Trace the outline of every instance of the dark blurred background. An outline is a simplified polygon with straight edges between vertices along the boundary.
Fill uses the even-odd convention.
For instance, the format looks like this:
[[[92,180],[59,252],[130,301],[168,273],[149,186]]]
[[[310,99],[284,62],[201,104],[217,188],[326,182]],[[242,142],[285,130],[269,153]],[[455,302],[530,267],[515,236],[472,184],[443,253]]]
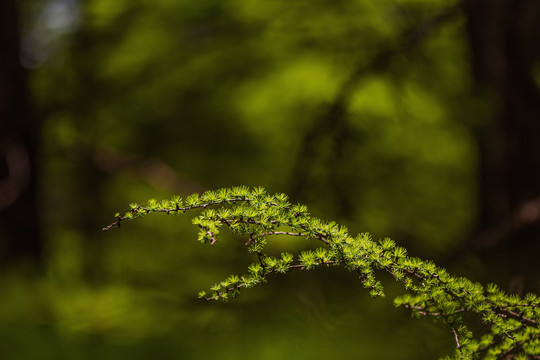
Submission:
[[[195,294],[250,263],[240,239],[229,236],[212,249],[199,244],[189,217],[149,217],[106,234],[99,231],[130,203],[236,185],[264,186],[271,192],[288,192],[293,202],[307,203],[315,216],[345,224],[354,233],[368,231],[376,238],[391,236],[414,256],[432,259],[452,272],[483,283],[495,282],[511,293],[539,292],[540,210],[540,3],[536,0],[348,0],[197,0],[26,0],[5,0],[0,3],[0,359],[250,359],[432,359],[452,352],[454,345],[448,330],[425,319],[412,319],[405,309],[393,309],[392,298],[402,290],[386,278],[387,298],[372,300],[353,274],[336,268],[274,277],[268,285],[247,291],[229,305],[198,301]],[[298,239],[276,239],[271,247],[295,252],[314,245]]]

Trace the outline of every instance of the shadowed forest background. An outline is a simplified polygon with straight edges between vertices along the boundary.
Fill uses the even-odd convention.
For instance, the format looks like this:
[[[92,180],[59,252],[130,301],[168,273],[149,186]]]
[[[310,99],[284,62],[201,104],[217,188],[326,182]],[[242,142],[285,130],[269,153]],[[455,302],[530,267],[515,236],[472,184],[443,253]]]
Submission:
[[[241,240],[232,236],[212,248],[200,245],[189,217],[152,216],[106,233],[100,232],[127,204],[237,185],[264,186],[270,192],[287,192],[293,202],[307,203],[313,215],[346,225],[352,234],[368,231],[376,238],[389,236],[415,256],[431,259],[451,272],[483,283],[494,282],[512,293],[540,292],[540,4],[535,0],[351,0],[347,1],[167,0],[41,0],[6,0],[0,4],[0,359],[207,359],[255,358],[260,359],[431,359],[450,353],[455,345],[447,329],[424,319],[411,319],[408,311],[393,308],[392,297],[398,290],[388,281],[386,299],[372,299],[353,273],[333,268],[274,277],[268,285],[247,291],[226,305],[197,300],[197,293],[251,263]],[[295,252],[314,245],[294,238],[275,239],[274,248]]]

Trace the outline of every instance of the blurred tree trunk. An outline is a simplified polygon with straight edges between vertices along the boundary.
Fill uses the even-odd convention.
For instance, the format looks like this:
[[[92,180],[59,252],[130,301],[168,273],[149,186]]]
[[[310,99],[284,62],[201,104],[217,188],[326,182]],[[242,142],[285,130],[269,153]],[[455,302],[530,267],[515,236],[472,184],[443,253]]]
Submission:
[[[5,0],[0,3],[0,188],[0,257],[4,257],[3,262],[19,261],[23,258],[38,262],[42,253],[42,247],[36,197],[36,154],[39,127],[30,106],[26,74],[19,61],[20,40],[16,0]]]
[[[467,17],[467,29],[471,50],[474,76],[477,84],[488,99],[491,111],[489,121],[477,134],[480,153],[480,225],[482,232],[493,228],[477,247],[495,248],[498,253],[506,253],[505,260],[498,256],[497,263],[509,277],[527,271],[519,267],[528,262],[530,266],[534,266],[540,243],[540,207],[529,206],[540,197],[540,96],[538,84],[534,82],[535,72],[540,72],[540,0],[465,0],[465,10]]]

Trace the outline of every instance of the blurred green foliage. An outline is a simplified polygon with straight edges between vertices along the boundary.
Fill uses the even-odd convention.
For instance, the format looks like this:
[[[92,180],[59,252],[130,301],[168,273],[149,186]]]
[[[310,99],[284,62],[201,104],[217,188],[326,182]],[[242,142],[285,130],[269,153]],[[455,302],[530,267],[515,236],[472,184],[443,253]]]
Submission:
[[[415,255],[434,258],[457,247],[474,220],[476,155],[472,132],[477,101],[471,93],[463,20],[459,14],[432,31],[414,50],[393,55],[382,69],[371,69],[355,82],[335,132],[317,132],[317,122],[326,116],[339,93],[358,68],[366,66],[380,53],[403,46],[403,33],[446,9],[452,2],[440,0],[328,1],[180,0],[83,1],[51,0],[28,3],[24,10],[26,49],[24,61],[29,68],[37,111],[43,121],[40,183],[47,252],[44,275],[27,280],[17,268],[1,279],[0,358],[13,359],[204,358],[359,358],[432,359],[453,347],[446,333],[427,322],[409,320],[407,311],[393,310],[390,302],[373,301],[351,274],[335,270],[295,275],[247,293],[239,300],[226,305],[201,303],[196,297],[198,289],[247,265],[241,240],[231,237],[211,252],[199,245],[188,219],[149,218],[117,233],[99,233],[117,209],[125,208],[131,202],[242,184],[264,186],[271,192],[291,192],[298,164],[306,164],[300,189],[291,199],[308,204],[316,216],[345,223],[352,232],[370,231],[375,237],[391,236]],[[316,134],[317,151],[303,159],[301,150],[308,134]],[[275,245],[295,252],[308,246],[295,238]],[[346,212],[337,198],[349,193]]]

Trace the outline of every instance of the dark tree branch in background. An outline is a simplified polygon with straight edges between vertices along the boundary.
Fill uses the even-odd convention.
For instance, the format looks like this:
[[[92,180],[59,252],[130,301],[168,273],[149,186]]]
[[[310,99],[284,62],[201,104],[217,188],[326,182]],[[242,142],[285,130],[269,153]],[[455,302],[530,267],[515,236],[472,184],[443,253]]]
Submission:
[[[490,102],[489,120],[486,126],[477,130],[477,141],[479,145],[481,171],[480,183],[481,229],[494,227],[497,223],[506,221],[523,204],[540,196],[540,93],[533,77],[535,68],[540,60],[540,3],[536,0],[501,0],[497,1],[479,0],[467,0],[464,7],[467,14],[467,27],[471,48],[473,73],[479,90],[486,94]]]
[[[291,193],[301,195],[306,185],[310,183],[310,170],[324,155],[323,166],[328,169],[333,169],[340,160],[345,158],[344,144],[349,132],[346,115],[350,99],[362,79],[366,76],[383,72],[387,70],[395,58],[402,55],[409,55],[416,49],[431,35],[444,24],[453,19],[461,12],[460,3],[444,9],[443,11],[425,19],[412,28],[406,29],[401,36],[396,45],[383,48],[369,60],[359,65],[352,73],[347,80],[343,82],[334,99],[323,114],[317,117],[302,139],[292,171],[291,182]],[[345,216],[351,213],[352,205],[351,200],[344,194],[342,189],[347,187],[337,183],[335,178],[328,182],[332,185],[333,196],[338,202],[340,215]],[[320,155],[320,142],[325,139],[334,139],[329,154]]]
[[[39,217],[37,209],[36,178],[37,169],[36,162],[39,134],[39,125],[31,109],[26,74],[19,61],[19,46],[18,14],[15,0],[1,1],[0,9],[0,148],[0,242],[3,253],[0,252],[0,258],[4,258],[5,262],[22,260],[28,258],[37,263],[40,259],[42,254],[42,248]]]
[[[485,229],[475,239],[473,245],[473,249],[479,249],[489,247],[502,241],[510,235],[526,227],[539,222],[540,220],[540,197],[527,202],[517,209],[511,217],[500,222],[493,227]]]
[[[540,62],[540,2],[536,0],[464,0],[464,10],[467,20],[466,27],[470,48],[472,68],[477,93],[485,99],[488,111],[478,115],[483,120],[474,133],[479,152],[479,217],[475,235],[471,236],[467,249],[472,249],[494,268],[492,277],[509,284],[515,276],[528,277],[527,284],[532,287],[526,290],[535,291],[539,285],[537,259],[540,248],[540,223],[538,217],[540,190],[540,88],[534,77]]]
[[[518,233],[530,226],[538,225],[540,222],[540,197],[527,202],[517,209],[512,215],[505,219],[501,220],[492,227],[484,229],[471,237],[471,240],[467,242],[460,248],[449,256],[448,262],[452,262],[464,254],[476,254],[483,250],[499,244],[503,242],[513,234]]]

